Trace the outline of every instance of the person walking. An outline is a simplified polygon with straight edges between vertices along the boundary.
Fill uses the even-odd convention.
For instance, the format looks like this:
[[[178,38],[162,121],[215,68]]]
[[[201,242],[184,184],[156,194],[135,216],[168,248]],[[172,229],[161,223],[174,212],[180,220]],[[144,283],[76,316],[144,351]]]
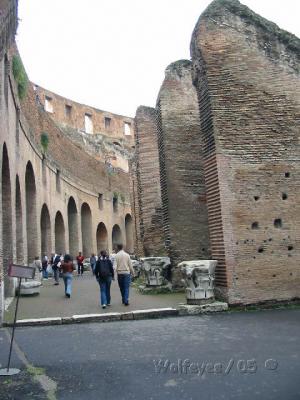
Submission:
[[[55,282],[54,285],[59,285],[59,267],[61,262],[60,260],[61,256],[59,254],[55,254],[53,257],[52,264],[52,268]]]
[[[48,264],[48,259],[47,255],[43,255],[42,260],[42,276],[44,280],[47,280],[48,278],[48,270],[47,272]]]
[[[114,271],[112,263],[105,251],[101,251],[100,255],[96,263],[95,270],[95,275],[100,287],[100,301],[103,309],[110,305],[111,301],[110,288],[112,280],[114,280]]]
[[[34,266],[36,270],[35,275],[35,280],[40,282],[41,283],[42,278],[41,274],[42,270],[42,263],[39,257],[37,255],[33,263],[33,267]]]
[[[83,257],[81,252],[80,251],[77,257],[76,256],[77,263],[77,267],[78,275],[83,275],[83,265],[84,257]]]
[[[94,253],[93,253],[90,258],[90,263],[93,275],[95,275],[95,270],[97,259]]]
[[[131,280],[131,276],[133,276],[134,272],[129,254],[124,251],[122,243],[117,245],[118,252],[115,258],[115,266],[118,278],[118,282],[122,298],[122,302],[125,306],[129,306],[129,291]]]
[[[61,263],[60,270],[61,270],[64,283],[65,291],[65,295],[67,298],[71,298],[72,286],[73,272],[74,268],[72,259],[70,255],[66,254],[64,257],[63,261]]]

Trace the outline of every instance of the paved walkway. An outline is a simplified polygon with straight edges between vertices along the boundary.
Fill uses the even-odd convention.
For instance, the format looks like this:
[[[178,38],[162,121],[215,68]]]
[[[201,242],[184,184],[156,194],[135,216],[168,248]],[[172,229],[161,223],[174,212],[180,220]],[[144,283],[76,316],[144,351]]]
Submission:
[[[137,289],[131,287],[130,292],[130,305],[127,307],[122,304],[118,285],[117,281],[113,281],[111,287],[112,305],[104,310],[99,306],[99,286],[96,280],[90,272],[85,272],[83,276],[74,275],[72,295],[71,299],[65,299],[63,279],[60,280],[60,285],[55,286],[52,278],[43,282],[40,295],[30,296],[21,296],[19,306],[18,319],[56,317],[70,317],[74,315],[97,313],[133,311],[133,310],[154,308],[171,307],[175,307],[180,303],[185,302],[185,297],[183,293],[154,295],[140,294]],[[13,320],[13,315],[15,307],[15,301],[13,301],[5,315],[5,320],[8,322]]]
[[[0,400],[30,400],[35,399],[68,400],[167,400],[242,400],[300,400],[299,374],[300,366],[299,350],[300,310],[270,310],[255,312],[241,312],[163,319],[39,327],[17,328],[16,333],[16,345],[12,362],[12,367],[21,367],[23,375],[9,378],[0,377]],[[7,329],[0,329],[0,364],[5,364],[8,351],[8,341],[6,337]],[[42,383],[42,387],[31,381],[32,377]]]

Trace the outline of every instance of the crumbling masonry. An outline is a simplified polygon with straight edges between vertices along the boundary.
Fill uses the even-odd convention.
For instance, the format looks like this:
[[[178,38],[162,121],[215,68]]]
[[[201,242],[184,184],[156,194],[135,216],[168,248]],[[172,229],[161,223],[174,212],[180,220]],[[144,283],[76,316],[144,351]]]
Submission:
[[[165,245],[172,262],[173,272],[182,256],[187,260],[208,257],[210,249],[212,259],[218,260],[216,279],[218,292],[232,304],[244,304],[275,300],[288,300],[300,297],[300,150],[299,146],[300,94],[299,69],[300,45],[299,39],[254,13],[236,0],[215,0],[201,16],[194,30],[191,43],[192,69],[192,78],[197,94],[199,110],[199,128],[190,118],[195,112],[196,100],[188,83],[189,62],[177,62],[167,68],[165,80],[158,98],[157,109],[161,188],[164,220]],[[197,216],[203,219],[201,224],[196,223],[197,213],[193,211],[199,198],[202,209]],[[194,252],[202,240],[207,241],[204,254]],[[203,226],[207,209],[207,226]],[[197,185],[189,187],[194,178]],[[204,233],[206,228],[209,233],[209,240]],[[140,139],[139,148],[144,146]],[[198,129],[198,142],[195,134]]]

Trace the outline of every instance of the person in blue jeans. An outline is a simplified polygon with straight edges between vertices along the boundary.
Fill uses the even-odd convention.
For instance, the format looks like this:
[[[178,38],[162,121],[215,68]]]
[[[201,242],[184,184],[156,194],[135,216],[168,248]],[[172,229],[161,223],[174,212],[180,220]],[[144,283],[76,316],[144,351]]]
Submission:
[[[71,296],[72,287],[73,273],[74,268],[72,259],[70,255],[66,254],[62,263],[61,264],[60,269],[62,273],[65,289],[65,296],[68,298],[72,297]]]
[[[118,282],[122,298],[122,302],[125,306],[129,306],[129,290],[131,281],[131,277],[135,274],[132,265],[131,258],[130,260],[130,255],[123,250],[123,245],[118,243],[117,248],[118,252],[115,258],[115,262],[116,270],[118,278]]]
[[[110,288],[112,280],[114,280],[114,272],[112,263],[105,251],[101,251],[100,255],[96,263],[95,271],[95,275],[100,287],[100,301],[103,309],[110,305],[111,301]]]

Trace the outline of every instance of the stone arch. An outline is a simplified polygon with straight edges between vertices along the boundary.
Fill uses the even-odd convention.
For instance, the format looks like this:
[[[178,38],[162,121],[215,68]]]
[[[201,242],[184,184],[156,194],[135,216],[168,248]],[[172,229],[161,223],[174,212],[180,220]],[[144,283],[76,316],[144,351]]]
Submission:
[[[112,232],[112,243],[113,249],[118,245],[116,244],[121,244],[123,243],[122,238],[122,232],[119,226],[120,225],[115,224],[113,227]]]
[[[34,171],[32,165],[29,160],[26,167],[25,179],[26,199],[26,222],[27,244],[27,255],[28,263],[31,263],[38,254],[37,245],[37,224],[36,201],[36,187]]]
[[[10,171],[9,159],[6,145],[5,142],[3,146],[2,159],[2,234],[3,264],[4,279],[5,297],[9,296],[13,294],[13,280],[8,277],[8,269],[9,263],[13,261],[13,249],[12,226],[12,207]]]
[[[65,252],[65,227],[63,217],[60,211],[57,211],[55,218],[55,252],[58,254],[62,253],[63,255]]]
[[[79,250],[78,235],[78,213],[76,203],[72,195],[69,199],[68,204],[68,217],[69,239],[69,253],[73,256],[71,257],[75,257]]]
[[[82,252],[84,257],[87,257],[91,255],[92,251],[92,217],[91,210],[88,204],[87,203],[83,203],[81,209],[81,218],[82,240]]]
[[[24,262],[24,250],[23,229],[23,218],[21,194],[20,186],[19,177],[20,176],[16,175],[16,189],[15,206],[16,228],[16,259],[18,264],[23,264]]]
[[[50,216],[48,208],[46,204],[43,204],[41,212],[40,222],[41,234],[41,255],[47,255],[49,258],[51,251],[51,225]]]
[[[132,218],[130,214],[127,214],[125,218],[125,224],[126,242],[126,246],[127,252],[131,253],[131,255],[134,251],[133,229],[133,222]]]
[[[102,222],[98,224],[96,235],[97,245],[97,254],[98,254],[103,250],[108,250],[108,235],[106,227],[104,223]]]

